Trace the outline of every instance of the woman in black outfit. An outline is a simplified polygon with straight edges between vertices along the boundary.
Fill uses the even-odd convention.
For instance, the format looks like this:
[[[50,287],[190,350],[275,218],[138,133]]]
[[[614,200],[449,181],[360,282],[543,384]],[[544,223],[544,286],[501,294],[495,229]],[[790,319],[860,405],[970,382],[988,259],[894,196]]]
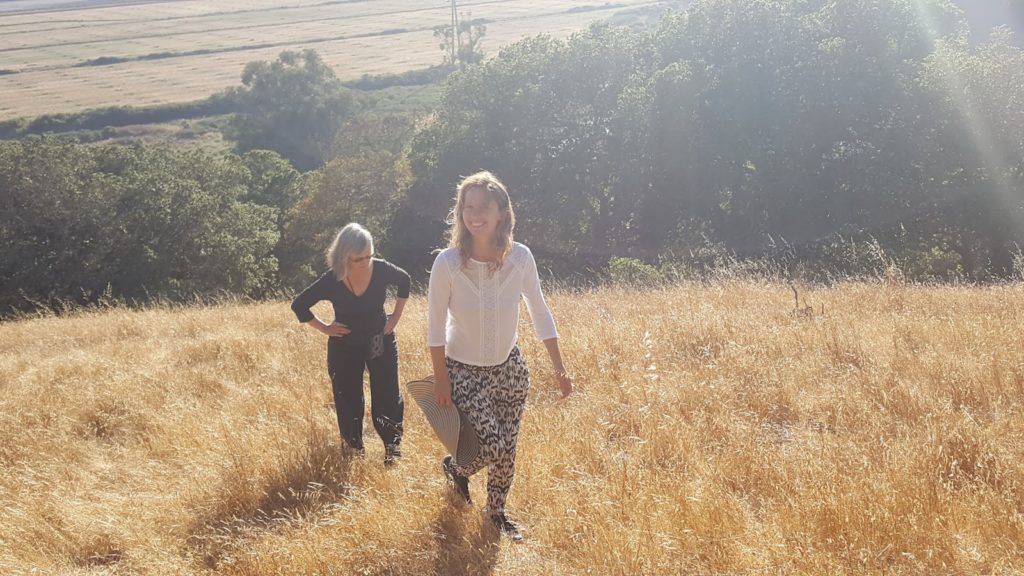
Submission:
[[[291,306],[299,321],[307,324],[328,336],[328,371],[331,378],[339,428],[344,443],[357,454],[363,454],[362,425],[364,411],[363,384],[364,369],[370,374],[371,412],[374,426],[385,446],[384,464],[391,466],[400,455],[404,407],[398,384],[398,355],[394,330],[400,319],[410,291],[410,277],[404,270],[380,258],[373,258],[373,241],[369,231],[353,222],[342,229],[325,255],[329,270],[296,297]],[[328,324],[316,317],[311,310],[312,305],[324,300],[331,301],[334,311],[334,321]],[[385,314],[384,305],[389,285],[398,288],[392,314]]]

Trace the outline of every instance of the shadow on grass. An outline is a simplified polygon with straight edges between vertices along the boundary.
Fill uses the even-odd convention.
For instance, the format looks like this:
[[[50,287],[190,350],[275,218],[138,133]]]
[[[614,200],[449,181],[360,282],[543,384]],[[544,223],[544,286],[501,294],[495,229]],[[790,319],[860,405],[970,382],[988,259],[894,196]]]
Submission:
[[[453,495],[449,495],[447,505],[443,505],[428,525],[416,530],[416,541],[391,552],[388,556],[375,558],[374,565],[352,568],[343,574],[363,574],[367,576],[455,575],[464,576],[488,576],[494,574],[500,549],[499,534],[489,523],[484,523],[479,511],[459,502]]]
[[[489,575],[494,571],[500,546],[499,533],[476,511],[468,511],[466,507],[457,505],[453,504],[442,509],[432,526],[432,534],[438,547],[433,574],[444,574]]]
[[[311,436],[304,450],[280,465],[279,474],[266,479],[265,485],[258,491],[263,497],[253,497],[254,489],[245,486],[245,478],[233,478],[225,482],[222,492],[223,498],[208,513],[200,515],[190,527],[186,554],[193,556],[201,565],[212,569],[232,561],[232,557],[245,546],[250,537],[299,522],[308,522],[316,517],[329,515],[331,507],[350,492],[349,479],[355,456],[344,454],[338,442],[331,442],[326,435],[317,433]]]

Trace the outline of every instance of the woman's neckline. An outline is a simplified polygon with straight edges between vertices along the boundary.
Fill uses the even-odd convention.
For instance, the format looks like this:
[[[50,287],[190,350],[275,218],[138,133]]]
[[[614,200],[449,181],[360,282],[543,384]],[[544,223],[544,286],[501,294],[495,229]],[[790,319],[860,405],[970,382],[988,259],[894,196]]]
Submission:
[[[371,264],[367,273],[369,277],[366,283],[366,287],[358,294],[353,290],[351,280],[347,277],[341,282],[345,287],[354,297],[359,298],[367,293],[375,275],[373,261],[371,258]]]

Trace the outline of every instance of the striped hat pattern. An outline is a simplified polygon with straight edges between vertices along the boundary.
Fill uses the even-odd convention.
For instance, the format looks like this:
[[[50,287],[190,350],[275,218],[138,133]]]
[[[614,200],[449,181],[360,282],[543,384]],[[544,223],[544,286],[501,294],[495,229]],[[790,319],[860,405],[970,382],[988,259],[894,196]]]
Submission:
[[[458,464],[467,465],[475,459],[479,452],[479,443],[476,434],[468,420],[452,405],[443,407],[438,405],[434,386],[433,375],[421,379],[408,382],[406,386],[410,396],[414,399],[437,436]]]

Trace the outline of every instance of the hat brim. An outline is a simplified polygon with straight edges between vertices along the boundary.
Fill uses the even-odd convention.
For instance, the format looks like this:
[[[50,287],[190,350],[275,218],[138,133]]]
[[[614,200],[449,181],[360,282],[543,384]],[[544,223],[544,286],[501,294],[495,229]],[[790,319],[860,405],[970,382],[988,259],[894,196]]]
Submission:
[[[407,382],[406,387],[410,396],[414,399],[437,436],[458,464],[467,465],[477,458],[479,451],[479,444],[477,436],[469,421],[453,405],[441,406],[437,404],[433,376]]]

